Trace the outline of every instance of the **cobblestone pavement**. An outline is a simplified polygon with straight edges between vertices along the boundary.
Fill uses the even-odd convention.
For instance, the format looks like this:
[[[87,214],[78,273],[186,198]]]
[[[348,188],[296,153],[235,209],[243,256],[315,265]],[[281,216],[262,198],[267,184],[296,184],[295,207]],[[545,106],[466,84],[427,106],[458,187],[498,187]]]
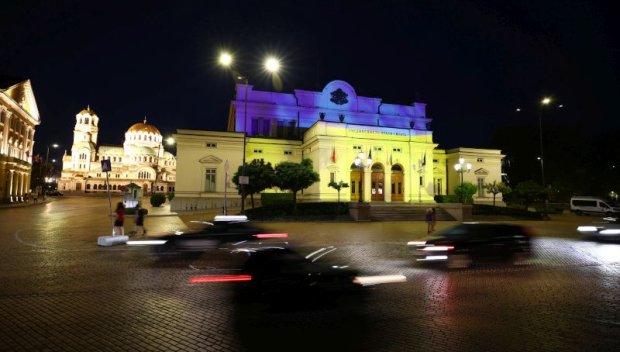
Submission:
[[[191,276],[235,267],[223,252],[211,252],[199,257],[161,260],[151,256],[145,247],[97,247],[95,238],[110,232],[107,198],[67,197],[44,205],[12,209],[0,209],[0,253],[2,264],[0,291],[0,351],[7,351],[347,351],[608,351],[617,349],[620,332],[620,244],[581,241],[574,232],[575,224],[589,219],[528,223],[542,235],[534,239],[534,256],[530,265],[518,267],[499,265],[452,271],[414,265],[405,248],[406,241],[424,236],[424,224],[409,222],[387,223],[262,223],[265,228],[289,232],[292,243],[313,246],[336,244],[342,256],[365,273],[404,274],[409,281],[374,287],[365,294],[344,299],[337,306],[297,311],[274,311],[257,304],[235,303],[235,283],[200,285],[187,284]],[[146,225],[153,234],[185,228],[189,217],[148,217]]]

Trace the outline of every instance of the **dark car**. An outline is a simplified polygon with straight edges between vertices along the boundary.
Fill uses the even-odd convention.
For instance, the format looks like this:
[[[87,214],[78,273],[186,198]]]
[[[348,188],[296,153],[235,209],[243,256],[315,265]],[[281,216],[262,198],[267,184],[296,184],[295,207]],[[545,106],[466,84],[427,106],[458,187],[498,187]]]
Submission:
[[[463,223],[440,232],[437,236],[426,241],[411,241],[407,243],[417,262],[442,263],[449,268],[465,268],[475,263],[506,261],[511,262],[516,265],[525,264],[530,256],[530,237],[532,233],[531,229],[523,226],[511,224],[467,223]]]
[[[46,194],[49,196],[61,196],[65,195],[61,192],[57,190],[52,190],[54,191],[50,191]]]
[[[194,230],[186,232],[177,232],[146,241],[133,241],[128,244],[145,244],[152,245],[153,252],[158,255],[164,255],[190,253],[201,253],[207,250],[230,247],[242,244],[248,241],[254,241],[275,238],[286,238],[288,234],[278,233],[270,233],[250,223],[246,216],[216,216],[213,222],[202,222],[205,227],[199,230]]]
[[[620,240],[620,219],[616,217],[604,217],[601,221],[595,222],[589,225],[584,225],[578,226],[577,231],[586,239],[596,240],[603,241],[612,241],[616,242]]]
[[[244,262],[241,269],[230,273],[194,276],[189,280],[192,284],[227,281],[232,282],[240,282],[237,286],[237,298],[243,301],[258,301],[277,306],[296,307],[319,304],[330,303],[342,296],[359,292],[365,287],[386,283],[407,281],[403,275],[386,275],[362,276],[358,271],[342,261],[341,257],[337,255],[337,247],[330,246],[317,249],[296,248],[274,244],[252,244],[231,251],[235,254],[244,254],[248,257]]]

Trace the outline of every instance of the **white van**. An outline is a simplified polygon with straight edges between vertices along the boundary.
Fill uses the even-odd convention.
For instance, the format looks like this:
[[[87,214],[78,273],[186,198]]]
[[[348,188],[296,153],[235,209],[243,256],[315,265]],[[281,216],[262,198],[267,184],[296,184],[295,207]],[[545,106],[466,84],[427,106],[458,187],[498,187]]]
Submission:
[[[570,203],[570,210],[578,215],[587,214],[595,214],[618,215],[620,212],[620,210],[615,203],[596,197],[582,196],[576,196],[571,198]]]

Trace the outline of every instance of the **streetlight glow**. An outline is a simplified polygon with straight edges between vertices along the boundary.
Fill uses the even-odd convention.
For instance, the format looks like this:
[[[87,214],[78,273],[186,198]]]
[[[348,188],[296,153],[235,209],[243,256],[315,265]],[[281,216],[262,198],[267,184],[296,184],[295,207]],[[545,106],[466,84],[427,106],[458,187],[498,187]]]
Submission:
[[[168,137],[166,140],[167,145],[174,145],[175,141],[173,137]]]
[[[274,57],[270,57],[266,59],[265,64],[265,69],[269,72],[274,73],[278,71],[280,67],[280,63],[278,59]]]
[[[233,60],[232,56],[228,53],[226,52],[224,52],[220,54],[219,61],[220,64],[227,67],[231,66]]]
[[[547,97],[543,98],[541,102],[543,105],[547,105],[551,103],[551,98]]]

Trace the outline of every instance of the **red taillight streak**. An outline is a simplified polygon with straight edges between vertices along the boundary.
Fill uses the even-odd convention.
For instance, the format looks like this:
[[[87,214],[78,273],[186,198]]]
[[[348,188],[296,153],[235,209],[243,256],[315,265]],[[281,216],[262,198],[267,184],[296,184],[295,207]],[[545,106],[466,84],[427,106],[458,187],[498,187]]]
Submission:
[[[194,284],[199,283],[222,282],[230,282],[251,281],[252,278],[251,275],[203,275],[201,276],[194,276],[189,279],[189,283]]]
[[[272,233],[270,234],[256,234],[255,237],[258,238],[264,239],[265,238],[287,238],[289,234],[285,233]]]

